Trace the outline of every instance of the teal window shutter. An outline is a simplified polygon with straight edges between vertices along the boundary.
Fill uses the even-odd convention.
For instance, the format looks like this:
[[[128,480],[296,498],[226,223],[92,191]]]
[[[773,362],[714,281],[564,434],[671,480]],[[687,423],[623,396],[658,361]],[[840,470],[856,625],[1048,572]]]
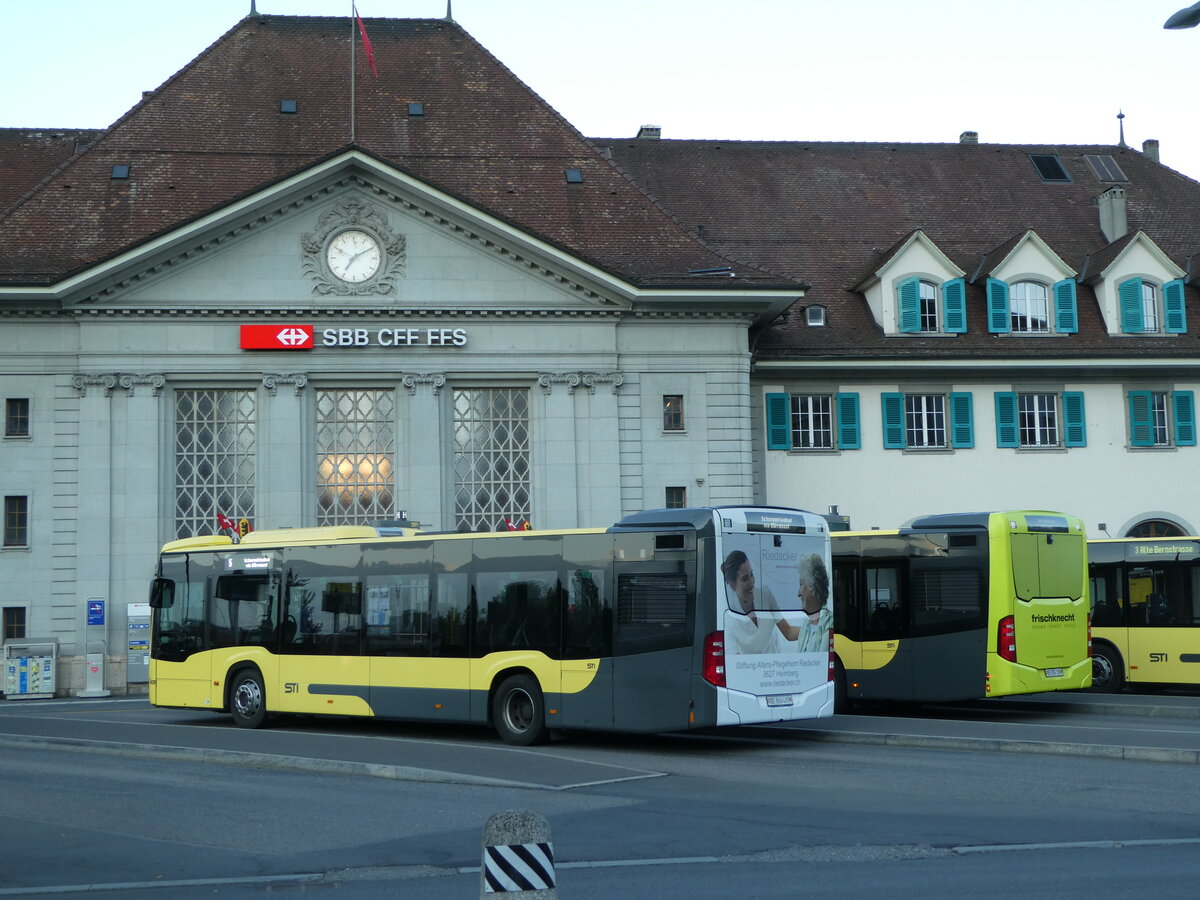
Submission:
[[[903,333],[919,333],[921,327],[920,304],[920,280],[916,276],[900,282],[897,287],[899,314],[899,331]]]
[[[1054,298],[1055,312],[1055,329],[1061,333],[1078,333],[1076,282],[1072,279],[1065,279],[1054,284],[1052,289]]]
[[[1128,395],[1128,407],[1130,427],[1130,444],[1134,447],[1141,447],[1154,446],[1153,395],[1151,391],[1130,391]]]
[[[1121,283],[1118,288],[1121,320],[1121,331],[1127,333],[1141,333],[1144,329],[1144,320],[1141,302],[1142,282],[1141,278],[1133,278]]]
[[[836,395],[838,441],[838,447],[844,450],[861,448],[861,435],[858,393],[840,393]]]
[[[986,283],[988,310],[988,329],[990,333],[1010,333],[1011,325],[1008,284],[1001,280],[989,278]]]
[[[951,426],[951,447],[956,448],[974,448],[973,425],[973,395],[969,392],[953,392],[949,395]]]
[[[1086,447],[1086,427],[1084,397],[1083,392],[1063,392],[1062,399],[1065,424],[1064,431],[1064,445],[1068,447]]]
[[[904,395],[900,393],[883,393],[881,397],[883,428],[883,445],[885,449],[904,449],[906,445],[904,410]]]
[[[767,450],[787,450],[791,449],[790,432],[790,408],[789,395],[785,393],[767,393],[766,399]]]
[[[1019,438],[1017,422],[1017,396],[1015,392],[995,392],[997,447],[1019,447]]]
[[[1180,280],[1174,280],[1163,284],[1164,324],[1164,332],[1169,333],[1186,333],[1186,316],[1184,298],[1184,282]]]
[[[1195,415],[1194,395],[1192,391],[1177,391],[1172,394],[1174,413],[1174,423],[1175,445],[1180,446],[1195,446],[1197,442]]]
[[[965,298],[965,282],[961,277],[947,281],[942,285],[943,313],[944,330],[948,333],[963,333],[967,332]]]

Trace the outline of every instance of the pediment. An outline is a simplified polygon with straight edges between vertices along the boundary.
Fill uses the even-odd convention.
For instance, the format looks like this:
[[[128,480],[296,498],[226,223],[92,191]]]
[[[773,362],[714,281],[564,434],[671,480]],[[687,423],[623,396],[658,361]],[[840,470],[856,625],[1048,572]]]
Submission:
[[[407,311],[438,309],[473,311],[533,309],[580,311],[629,308],[634,291],[627,284],[370,158],[351,153],[337,164],[329,164],[263,191],[197,223],[193,223],[72,280],[62,297],[64,305],[166,310],[336,309],[341,308]],[[332,239],[349,229],[377,240],[381,257],[379,268],[365,281],[339,279],[330,267],[327,249]]]
[[[988,277],[1008,282],[1030,279],[1040,280],[1044,279],[1054,282],[1075,277],[1078,273],[1064,262],[1058,254],[1034,231],[1028,230],[1008,247],[998,248],[1001,252],[990,254],[987,262],[991,263],[991,256],[995,255],[998,259],[984,272]]]

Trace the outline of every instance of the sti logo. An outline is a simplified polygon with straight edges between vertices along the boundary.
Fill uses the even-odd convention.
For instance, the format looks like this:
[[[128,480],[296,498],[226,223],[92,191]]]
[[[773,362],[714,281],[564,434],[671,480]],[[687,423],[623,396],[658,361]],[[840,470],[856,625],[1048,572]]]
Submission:
[[[314,345],[314,330],[312,325],[240,325],[240,349],[259,350],[312,350]]]

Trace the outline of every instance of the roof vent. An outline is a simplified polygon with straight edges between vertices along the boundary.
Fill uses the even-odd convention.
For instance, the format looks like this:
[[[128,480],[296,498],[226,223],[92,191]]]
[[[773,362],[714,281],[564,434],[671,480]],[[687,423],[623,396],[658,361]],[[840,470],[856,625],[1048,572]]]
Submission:
[[[661,127],[656,125],[644,125],[639,128],[637,139],[661,139]]]
[[[565,179],[567,183],[583,183],[584,177],[582,170],[577,168],[569,168],[565,170]]]
[[[979,140],[978,132],[974,131],[965,131],[960,134],[959,140],[960,144],[977,144]]]
[[[280,114],[294,114],[298,113],[298,101],[293,99],[283,100],[280,103]]]

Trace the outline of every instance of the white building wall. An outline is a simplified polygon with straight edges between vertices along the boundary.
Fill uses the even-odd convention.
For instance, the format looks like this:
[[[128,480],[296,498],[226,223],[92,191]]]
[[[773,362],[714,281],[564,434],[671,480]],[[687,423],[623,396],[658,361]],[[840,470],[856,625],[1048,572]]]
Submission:
[[[923,390],[911,383],[843,382],[835,390],[860,393],[862,449],[839,451],[764,451],[765,503],[804,507],[824,514],[834,504],[855,529],[893,528],[918,515],[1002,509],[1037,508],[1064,511],[1081,517],[1091,533],[1102,535],[1101,523],[1114,538],[1136,523],[1150,518],[1167,518],[1192,533],[1200,507],[1200,484],[1193,478],[1200,448],[1130,449],[1124,392],[1147,384],[1067,380],[1029,383],[996,380],[984,382],[946,381],[946,391],[970,391],[973,395],[975,448],[947,450],[883,450],[880,395],[884,392]],[[1046,449],[997,448],[994,392],[1041,388],[1085,392],[1087,447]],[[773,383],[755,392],[757,406],[768,392],[808,392],[794,384]],[[1200,391],[1200,383],[1171,383],[1165,388]],[[761,409],[755,427],[762,432]]]

